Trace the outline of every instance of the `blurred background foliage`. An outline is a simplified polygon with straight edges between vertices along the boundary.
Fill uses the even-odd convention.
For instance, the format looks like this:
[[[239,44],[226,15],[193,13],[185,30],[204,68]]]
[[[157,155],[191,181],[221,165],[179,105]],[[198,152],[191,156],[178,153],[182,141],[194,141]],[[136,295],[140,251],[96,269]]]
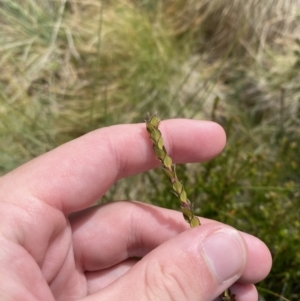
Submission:
[[[0,173],[5,174],[22,163],[61,144],[96,128],[119,123],[143,122],[147,112],[158,112],[161,119],[181,117],[214,120],[225,128],[228,138],[227,147],[217,159],[201,164],[188,164],[177,168],[179,175],[198,214],[224,222],[263,239],[272,251],[274,264],[271,275],[257,287],[266,300],[300,300],[300,167],[300,0],[210,0],[108,0],[104,1],[92,0],[1,0],[0,8]],[[160,169],[119,181],[104,197],[102,201],[131,198],[178,210],[177,200],[170,192],[170,186]]]

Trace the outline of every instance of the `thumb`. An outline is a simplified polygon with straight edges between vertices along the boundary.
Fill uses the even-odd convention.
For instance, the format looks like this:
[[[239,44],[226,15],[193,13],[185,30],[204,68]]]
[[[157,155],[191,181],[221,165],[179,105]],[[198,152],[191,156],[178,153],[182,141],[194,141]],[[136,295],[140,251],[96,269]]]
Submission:
[[[118,280],[100,292],[95,300],[124,300],[155,301],[159,300],[168,301],[212,301],[235,282],[242,275],[247,259],[247,254],[245,242],[239,232],[232,228],[218,224],[207,224],[186,231],[169,240],[149,253]]]

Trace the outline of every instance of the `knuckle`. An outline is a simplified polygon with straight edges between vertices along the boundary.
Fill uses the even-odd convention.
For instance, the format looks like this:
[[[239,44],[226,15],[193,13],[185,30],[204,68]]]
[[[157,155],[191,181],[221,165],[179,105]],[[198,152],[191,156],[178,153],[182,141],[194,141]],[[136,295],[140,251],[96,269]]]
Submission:
[[[171,265],[157,261],[153,262],[152,260],[151,265],[147,265],[145,279],[147,300],[179,301],[190,300],[190,294],[191,290],[188,284],[188,276],[185,272],[181,270],[179,266],[175,264]]]

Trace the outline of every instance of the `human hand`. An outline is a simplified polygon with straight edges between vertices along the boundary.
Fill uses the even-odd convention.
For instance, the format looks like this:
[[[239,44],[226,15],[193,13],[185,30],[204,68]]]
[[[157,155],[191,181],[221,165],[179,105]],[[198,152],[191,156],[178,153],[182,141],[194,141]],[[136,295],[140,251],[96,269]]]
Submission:
[[[89,207],[106,192],[113,183],[124,177],[149,170],[159,164],[153,153],[151,142],[143,124],[111,126],[97,130],[61,146],[27,163],[4,176],[0,180],[0,300],[44,301],[57,300],[137,300],[141,301],[164,300],[212,301],[231,285],[238,301],[257,301],[257,293],[253,283],[260,281],[268,274],[271,266],[271,256],[265,244],[254,237],[217,222],[201,218],[202,226],[191,229],[183,219],[181,213],[136,202],[115,202],[100,206]],[[175,162],[197,162],[207,160],[218,154],[226,144],[223,130],[215,123],[176,119],[162,122],[160,126],[168,152]]]

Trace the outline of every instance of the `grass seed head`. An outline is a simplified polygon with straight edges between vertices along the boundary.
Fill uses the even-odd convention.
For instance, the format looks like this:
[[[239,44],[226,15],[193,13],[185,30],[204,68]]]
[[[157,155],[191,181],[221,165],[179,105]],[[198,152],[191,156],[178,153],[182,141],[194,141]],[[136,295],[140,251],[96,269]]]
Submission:
[[[183,213],[184,219],[189,223],[191,227],[195,227],[200,225],[200,220],[194,216],[191,203],[188,199],[182,183],[178,179],[176,173],[176,165],[172,161],[171,157],[167,153],[166,149],[164,145],[162,135],[159,129],[160,120],[156,114],[152,115],[152,116],[148,114],[148,120],[146,120],[146,128],[153,143],[154,152],[156,156],[163,165],[163,169],[165,173],[168,177],[172,185],[172,191],[180,200],[180,206]]]

